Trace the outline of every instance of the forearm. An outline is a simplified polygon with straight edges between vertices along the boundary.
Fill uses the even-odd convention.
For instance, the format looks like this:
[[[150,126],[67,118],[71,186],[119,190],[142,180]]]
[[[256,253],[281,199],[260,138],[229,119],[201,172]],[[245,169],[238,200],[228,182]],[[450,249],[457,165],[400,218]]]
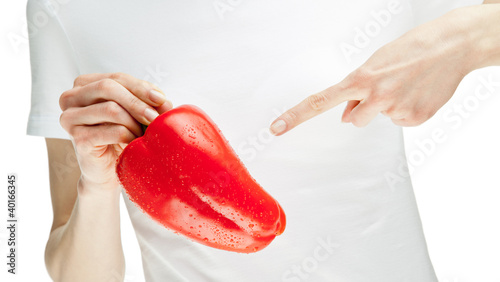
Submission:
[[[483,5],[473,6],[460,9],[456,13],[462,13],[462,23],[468,27],[469,39],[469,43],[472,48],[471,56],[475,57],[476,62],[473,66],[473,69],[483,68],[481,67],[500,65],[500,0],[493,0],[491,1],[485,1]]]
[[[125,266],[121,242],[119,210],[119,200],[120,192],[119,188],[107,189],[99,189],[102,187],[95,187],[80,180],[78,186],[78,196],[71,216],[66,224],[52,231],[46,249],[46,262],[49,273],[55,281],[96,281],[123,281]]]

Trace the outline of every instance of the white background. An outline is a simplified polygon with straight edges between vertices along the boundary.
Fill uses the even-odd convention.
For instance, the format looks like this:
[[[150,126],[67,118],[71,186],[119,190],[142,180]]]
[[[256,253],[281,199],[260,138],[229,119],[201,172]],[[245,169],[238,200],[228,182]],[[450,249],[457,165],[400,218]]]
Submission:
[[[475,97],[475,90],[481,85],[480,78],[488,80],[491,75],[494,82],[500,83],[500,68],[490,68],[474,72],[463,81],[454,97],[429,121],[418,127],[405,129],[406,150],[412,172],[412,178],[431,258],[440,282],[500,282],[500,175],[500,96],[500,86],[496,86],[489,98],[479,99]],[[30,78],[29,51],[27,43],[25,11],[26,1],[18,1],[0,4],[0,81],[2,100],[0,104],[1,125],[0,152],[0,227],[0,281],[50,281],[44,266],[44,248],[50,230],[52,215],[49,192],[46,150],[43,138],[26,136],[25,132],[29,110],[30,92]],[[10,171],[18,174],[18,246],[17,276],[7,274],[6,258],[7,254],[7,232],[6,228],[7,210],[7,175]],[[122,202],[122,233],[127,263],[126,281],[143,281],[140,255],[134,233]],[[434,9],[440,4],[425,5],[420,19],[429,19],[442,13]],[[435,130],[441,131],[447,139],[443,142],[430,141]],[[461,122],[445,120],[444,113],[454,111],[450,115]],[[457,107],[464,107],[467,117],[460,116],[456,111]],[[427,148],[416,145],[427,139]],[[17,45],[11,42],[12,37],[19,40]]]

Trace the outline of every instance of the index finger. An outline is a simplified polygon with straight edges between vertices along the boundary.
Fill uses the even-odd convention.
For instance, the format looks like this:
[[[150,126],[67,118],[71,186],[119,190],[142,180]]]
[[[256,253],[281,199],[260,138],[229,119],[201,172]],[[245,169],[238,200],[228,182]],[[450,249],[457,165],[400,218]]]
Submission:
[[[94,73],[81,75],[76,78],[74,82],[74,87],[83,86],[105,79],[111,79],[115,81],[120,84],[144,102],[152,106],[156,107],[160,106],[167,101],[170,105],[171,103],[166,100],[164,93],[159,89],[159,87],[147,81],[139,79],[131,75],[125,73],[117,72],[115,73]]]
[[[318,93],[311,95],[295,106],[288,110],[276,119],[271,125],[270,130],[273,135],[282,135],[302,123],[336,106],[343,102],[350,100],[360,100],[364,97],[361,92],[341,82],[341,83],[332,86]]]

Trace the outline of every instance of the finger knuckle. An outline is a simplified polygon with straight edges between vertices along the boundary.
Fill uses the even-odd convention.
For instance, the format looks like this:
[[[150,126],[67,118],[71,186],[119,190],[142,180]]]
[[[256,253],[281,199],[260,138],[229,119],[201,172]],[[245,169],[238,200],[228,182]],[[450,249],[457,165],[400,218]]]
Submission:
[[[395,85],[391,84],[387,85],[377,86],[370,96],[370,100],[375,104],[380,105],[385,105],[394,101],[396,96],[397,88]]]
[[[59,105],[62,111],[67,110],[72,104],[72,102],[78,94],[79,96],[79,92],[80,86],[79,88],[78,86],[71,89],[64,91],[59,97]]]
[[[120,81],[121,80],[127,79],[128,74],[121,72],[114,72],[116,73],[111,73],[109,77],[110,77],[110,79],[116,80]]]
[[[350,77],[350,81],[354,84],[370,84],[375,80],[376,76],[376,72],[369,67],[365,66],[361,66],[352,73],[351,73]]]
[[[299,116],[295,109],[291,109],[283,115],[283,119],[288,122],[286,123],[289,124],[295,124],[298,120],[298,116]]]
[[[60,116],[59,121],[59,122],[63,128],[64,129],[67,131],[68,131],[68,124],[67,111],[63,111]]]
[[[321,92],[316,94],[315,94],[308,97],[307,99],[307,103],[312,110],[316,111],[320,111],[324,109],[328,102],[328,97],[325,93]]]
[[[397,80],[393,79],[389,80],[391,81],[385,81],[377,83],[375,87],[375,92],[388,97],[392,97],[396,95],[395,94],[399,93],[403,86],[403,84]]]
[[[77,76],[74,80],[73,86],[79,86],[84,85],[87,80],[88,75],[85,74]]]
[[[78,108],[75,108],[71,107],[61,113],[61,120],[68,124],[71,124],[74,120],[75,118],[78,114]]]
[[[59,105],[62,111],[66,110],[68,107],[68,102],[72,94],[69,90],[62,93],[59,98]]]
[[[143,103],[141,100],[134,96],[132,96],[129,101],[131,109],[132,109],[139,112],[142,107]]]
[[[124,142],[128,141],[130,135],[128,129],[124,126],[117,126],[115,130],[116,130],[116,136],[118,136],[118,141],[120,142]]]
[[[74,128],[72,138],[73,136],[73,141],[78,151],[83,152],[89,151],[92,147],[92,141],[95,137],[95,129],[89,129],[86,127],[80,126]]]
[[[123,110],[117,103],[112,101],[109,101],[105,103],[104,108],[105,113],[110,115],[112,116],[116,116],[120,115]]]
[[[74,127],[70,127],[68,131],[69,135],[72,136],[73,140],[74,140],[75,144],[78,144],[85,140],[85,138],[88,138],[88,136],[87,132],[83,132],[83,131],[81,126],[72,126]]]
[[[386,104],[389,100],[387,96],[381,93],[377,93],[379,92],[372,94],[369,99],[371,104],[377,106],[381,106]]]
[[[407,107],[403,106],[392,106],[385,110],[386,115],[387,115],[394,118],[401,118],[405,117],[408,113],[409,111]]]
[[[96,83],[96,90],[105,92],[112,91],[116,85],[116,83],[114,80],[107,78],[100,80]]]
[[[423,110],[417,110],[419,109],[412,111],[408,120],[411,124],[413,126],[419,125],[423,123],[429,119],[432,115],[427,111]]]
[[[151,89],[155,87],[156,86],[152,83],[148,81],[144,80],[139,80],[139,84],[140,84],[142,88],[147,89]]]
[[[140,97],[148,98],[149,96],[148,94],[150,89],[153,87],[146,82],[139,82],[138,84],[134,85],[134,86],[131,90],[131,91],[135,96]]]

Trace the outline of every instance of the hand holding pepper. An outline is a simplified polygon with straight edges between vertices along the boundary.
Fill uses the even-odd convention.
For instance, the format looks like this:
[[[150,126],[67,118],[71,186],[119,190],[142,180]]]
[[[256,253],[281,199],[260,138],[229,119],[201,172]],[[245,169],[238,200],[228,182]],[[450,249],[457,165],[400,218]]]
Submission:
[[[141,123],[147,125],[160,114],[171,109],[172,105],[156,87],[150,83],[136,78],[130,75],[121,73],[109,73],[107,74],[92,74],[82,75],[76,78],[73,88],[63,93],[60,98],[60,105],[63,111],[61,118],[61,125],[70,135],[76,151],[82,174],[82,180],[105,187],[119,187],[115,173],[116,160],[126,145],[136,138],[142,135]]]
[[[63,93],[60,100],[62,110],[61,123],[71,136],[82,173],[79,188],[80,195],[85,190],[116,190],[119,186],[115,172],[116,159],[121,155],[117,168],[120,179],[131,199],[154,219],[169,228],[205,245],[221,249],[239,252],[253,252],[263,249],[285,229],[285,215],[280,205],[255,182],[212,121],[201,110],[191,106],[182,106],[172,110],[172,104],[151,84],[125,74],[90,74],[76,78],[74,88]],[[141,124],[150,125],[145,137],[139,138],[142,134]],[[166,113],[157,120],[159,113]]]

